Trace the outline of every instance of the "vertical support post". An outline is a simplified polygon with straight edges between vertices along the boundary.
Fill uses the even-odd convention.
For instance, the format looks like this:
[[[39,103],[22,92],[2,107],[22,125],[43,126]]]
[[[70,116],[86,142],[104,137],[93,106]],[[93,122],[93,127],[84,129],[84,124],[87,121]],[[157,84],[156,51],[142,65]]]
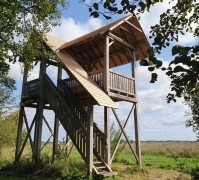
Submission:
[[[92,175],[93,161],[93,104],[90,103],[88,106],[87,115],[87,137],[86,141],[87,141],[86,156],[87,162],[86,160],[87,166],[88,175]]]
[[[109,38],[107,35],[106,37],[104,51],[104,68],[103,77],[103,81],[104,91],[107,93],[109,90],[110,81],[109,74]]]
[[[54,130],[53,146],[52,158],[52,162],[54,162],[56,153],[57,153],[58,143],[59,126],[59,120],[56,114],[55,115]],[[62,78],[62,66],[61,61],[58,65],[58,69],[57,80],[61,80]],[[57,86],[59,89],[59,85],[57,82]]]
[[[24,72],[22,85],[21,98],[20,108],[19,115],[18,125],[17,136],[16,143],[15,158],[15,163],[17,163],[18,162],[20,158],[19,155],[21,146],[22,136],[23,121],[24,111],[24,106],[22,106],[22,97],[24,93],[24,89],[25,89],[24,85],[27,81],[28,75],[28,70],[25,64],[24,65]]]
[[[106,136],[107,140],[107,144],[106,157],[105,155],[106,159],[105,160],[108,165],[111,166],[110,155],[111,151],[110,153],[110,142],[111,144],[110,139],[110,108],[104,107],[104,132]]]
[[[134,119],[135,133],[135,137],[136,149],[136,153],[139,160],[139,162],[137,162],[137,165],[138,163],[141,168],[142,168],[141,154],[140,139],[139,124],[138,113],[138,109],[137,102],[135,103],[134,114]],[[136,92],[136,56],[135,51],[134,49],[132,56],[133,56],[132,61],[132,75],[134,79],[134,92],[135,96],[137,95]]]
[[[104,90],[107,94],[108,93],[110,84],[110,79],[109,75],[110,77],[109,70],[109,38],[110,37],[106,36],[104,50],[104,64],[103,81]],[[105,107],[104,108],[104,132],[106,136],[107,140],[107,144],[106,157],[106,162],[109,166],[110,164],[110,123],[109,112],[109,108]]]
[[[42,133],[43,115],[44,104],[43,97],[43,80],[43,76],[46,72],[46,59],[41,59],[40,70],[40,76],[39,74],[40,82],[40,101],[37,108],[37,117],[35,123],[34,141],[34,153],[33,162],[37,164],[39,162],[40,158],[41,147]]]

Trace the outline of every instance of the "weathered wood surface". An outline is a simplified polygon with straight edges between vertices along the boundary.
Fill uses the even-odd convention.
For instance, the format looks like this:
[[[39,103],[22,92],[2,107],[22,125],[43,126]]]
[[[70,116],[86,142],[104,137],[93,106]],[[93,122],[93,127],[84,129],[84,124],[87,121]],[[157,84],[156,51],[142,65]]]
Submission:
[[[127,97],[127,98],[131,97],[135,97],[134,88],[134,78],[129,77],[116,72],[110,70],[109,73],[109,84],[108,95],[110,91],[116,94],[116,97],[118,93],[119,94]],[[76,80],[73,78],[69,78],[64,80],[64,82],[69,86],[71,90],[74,95],[83,95],[85,91],[81,84]],[[100,73],[94,74],[91,75],[91,79],[101,88],[103,88],[103,75],[100,71]],[[123,97],[120,98],[123,99]],[[120,97],[119,95],[118,98]]]
[[[104,91],[100,89],[97,85],[90,77],[84,69],[74,60],[72,56],[71,56],[66,52],[58,52],[57,54],[60,59],[64,65],[73,75],[80,83],[84,88],[93,98],[99,105],[104,106],[115,108],[118,108],[116,104],[114,102]]]

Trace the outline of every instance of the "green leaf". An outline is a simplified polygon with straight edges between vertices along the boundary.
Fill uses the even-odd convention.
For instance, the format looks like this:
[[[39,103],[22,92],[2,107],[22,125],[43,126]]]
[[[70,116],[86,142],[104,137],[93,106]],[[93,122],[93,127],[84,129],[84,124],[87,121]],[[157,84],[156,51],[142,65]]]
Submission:
[[[181,66],[179,65],[175,67],[173,71],[176,73],[177,72],[184,72],[186,70]]]
[[[92,12],[92,8],[89,8],[89,12]]]
[[[140,61],[140,65],[143,66],[149,66],[149,64],[147,60],[144,59]]]
[[[157,73],[152,73],[151,75],[151,79],[150,83],[155,83],[157,81],[157,77],[158,77]]]
[[[157,60],[156,63],[156,67],[159,68],[162,66],[163,62],[161,60]]]
[[[153,66],[149,67],[148,66],[148,70],[152,72],[153,70],[154,72],[155,67],[151,67]]]
[[[98,3],[94,3],[93,6],[97,11],[99,7]]]
[[[123,10],[119,10],[118,13],[118,14],[122,14],[123,12]]]
[[[95,11],[93,12],[89,15],[95,17],[93,18],[98,18],[99,17],[99,13]]]

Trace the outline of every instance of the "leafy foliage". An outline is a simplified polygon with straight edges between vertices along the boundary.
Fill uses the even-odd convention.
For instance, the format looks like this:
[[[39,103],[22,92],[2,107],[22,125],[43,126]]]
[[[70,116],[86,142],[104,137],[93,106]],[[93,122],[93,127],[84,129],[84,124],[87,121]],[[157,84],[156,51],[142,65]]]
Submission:
[[[189,47],[185,47],[173,44],[176,43],[178,43],[179,35],[184,35],[187,33],[191,33],[195,37],[199,37],[199,17],[198,13],[199,9],[199,5],[198,1],[194,0],[186,0],[180,1],[170,0],[169,2],[165,0],[123,0],[119,1],[113,0],[109,0],[103,1],[99,0],[99,1],[90,4],[86,4],[89,8],[90,14],[92,16],[97,17],[101,14],[107,19],[111,19],[111,15],[125,13],[134,13],[136,9],[137,14],[142,13],[146,11],[150,11],[152,6],[153,6],[157,3],[162,3],[162,2],[175,4],[171,7],[173,8],[168,9],[160,15],[160,22],[152,27],[150,33],[151,33],[150,37],[153,41],[153,48],[150,49],[148,55],[148,59],[144,59],[140,61],[140,65],[145,66],[150,66],[148,71],[151,71],[151,83],[156,82],[158,76],[155,69],[162,69],[171,79],[171,91],[173,92],[168,94],[167,99],[168,102],[172,101],[176,101],[175,97],[182,97],[186,92],[197,93],[199,90],[199,43]],[[157,53],[160,54],[163,49],[170,46],[170,45],[174,45],[171,52],[175,57],[171,62],[168,67],[162,67],[163,63],[155,57]],[[81,0],[84,4],[85,0]],[[173,67],[174,64],[177,67]]]
[[[1,16],[0,31],[0,91],[0,117],[2,114],[2,112],[5,106],[12,102],[11,98],[12,92],[15,88],[15,81],[9,77],[8,72],[10,68],[9,63],[14,63],[18,61],[25,63],[28,68],[32,68],[32,61],[39,57],[48,57],[48,52],[46,52],[41,39],[41,33],[49,31],[51,27],[58,25],[61,17],[61,8],[66,6],[66,0],[33,0],[9,0],[11,1],[2,0],[0,3],[0,12]]]
[[[17,131],[17,127],[18,115],[19,115],[18,111],[12,113],[6,117],[2,119],[1,117],[0,122],[0,141],[1,139],[0,144],[0,153],[1,155],[1,151],[3,147],[12,146],[16,145],[15,144]]]
[[[198,139],[199,137],[199,93],[197,94],[196,94],[189,96],[190,97],[186,99],[186,101],[189,106],[191,110],[191,114],[188,114],[192,117],[186,121],[186,125],[189,127],[192,127],[194,132],[196,132]]]
[[[4,116],[6,111],[9,109],[9,105],[13,103],[14,102],[14,98],[12,98],[12,92],[15,88],[14,83],[15,85],[15,81],[11,78],[8,75],[7,68],[9,68],[6,63],[2,63],[1,62],[2,66],[0,66],[0,69],[2,69],[2,71],[0,71],[0,119]]]
[[[6,72],[9,70],[9,66],[6,60],[10,62],[22,61],[26,63],[30,66],[32,61],[35,57],[36,54],[40,51],[41,45],[39,45],[40,41],[38,41],[38,34],[49,31],[51,27],[58,25],[61,17],[61,8],[66,6],[66,0],[41,0],[43,1],[37,0],[33,1],[29,0],[15,0],[7,1],[3,0],[0,4],[1,21],[0,26],[0,52],[1,50],[0,57],[0,62],[2,65],[0,71],[2,72]],[[26,47],[26,50],[23,48]]]

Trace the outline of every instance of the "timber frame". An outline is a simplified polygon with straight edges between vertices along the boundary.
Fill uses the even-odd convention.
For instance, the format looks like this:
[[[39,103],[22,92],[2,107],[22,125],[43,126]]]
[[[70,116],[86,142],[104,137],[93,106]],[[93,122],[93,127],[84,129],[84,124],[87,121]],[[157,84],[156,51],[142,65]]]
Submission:
[[[64,42],[46,34],[45,42],[59,58],[60,62],[50,59],[40,58],[40,71],[39,78],[28,82],[28,71],[25,66],[22,88],[17,138],[15,158],[16,163],[20,160],[25,146],[29,140],[32,152],[32,160],[36,165],[40,160],[41,152],[53,136],[52,159],[52,163],[55,159],[57,154],[58,146],[59,125],[62,124],[67,133],[66,146],[72,143],[77,149],[85,162],[89,176],[94,173],[100,176],[112,176],[117,174],[111,170],[111,165],[123,135],[136,160],[137,164],[142,168],[139,128],[138,105],[136,86],[136,61],[147,56],[147,50],[150,46],[137,19],[134,15],[130,15],[102,28],[69,42]],[[115,119],[119,126],[121,131],[113,152],[111,152],[110,125],[110,113],[113,113]],[[120,102],[125,101],[131,103],[131,108],[124,123],[123,123],[118,115],[116,102]],[[100,105],[104,107],[103,131],[99,128],[94,119],[94,105]],[[134,122],[135,150],[132,146],[125,129],[128,123],[132,118]],[[113,71],[112,68],[120,66],[129,63],[131,64],[131,78]],[[47,73],[47,67],[52,66],[57,67],[57,85],[54,84]],[[44,115],[44,111],[55,111],[54,127],[51,127]],[[47,126],[51,134],[46,143],[42,143],[42,127],[44,122]],[[29,125],[28,122],[26,108],[33,108],[37,110]],[[23,124],[25,124],[27,135],[23,143],[22,138]],[[63,79],[63,70],[68,74],[68,78]],[[69,155],[72,148],[73,146],[69,148]]]

